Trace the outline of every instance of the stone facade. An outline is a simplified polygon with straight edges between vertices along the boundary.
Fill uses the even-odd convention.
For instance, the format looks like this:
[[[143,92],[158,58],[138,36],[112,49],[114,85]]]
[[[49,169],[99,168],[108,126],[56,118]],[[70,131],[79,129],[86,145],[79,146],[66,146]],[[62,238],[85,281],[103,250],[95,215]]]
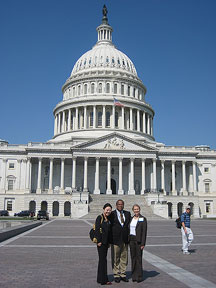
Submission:
[[[171,147],[155,141],[153,134],[154,109],[145,101],[146,88],[138,77],[134,64],[125,54],[115,48],[112,42],[112,29],[106,18],[97,29],[98,33],[98,41],[93,48],[80,57],[74,66],[71,74],[62,88],[63,100],[54,108],[54,137],[46,143],[29,143],[25,145],[10,145],[5,141],[0,140],[0,209],[8,209],[11,215],[15,212],[26,209],[37,211],[41,209],[48,210],[51,215],[80,217],[88,213],[89,194],[108,194],[133,195],[135,203],[137,195],[142,195],[155,214],[165,217],[175,217],[183,211],[186,205],[191,204],[194,217],[211,217],[216,216],[216,153],[207,146],[185,147]]]

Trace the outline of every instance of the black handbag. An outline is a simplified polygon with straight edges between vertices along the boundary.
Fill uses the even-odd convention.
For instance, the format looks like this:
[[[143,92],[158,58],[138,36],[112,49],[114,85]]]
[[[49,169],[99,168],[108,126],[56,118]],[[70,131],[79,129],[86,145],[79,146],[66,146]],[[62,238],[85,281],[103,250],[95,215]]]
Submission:
[[[93,229],[92,227],[89,233],[89,236],[91,240],[93,243],[97,243],[97,238],[95,236],[95,224],[93,224]],[[100,225],[101,225],[103,221],[103,217],[101,214],[101,220]],[[102,235],[102,227],[100,227],[100,232]]]

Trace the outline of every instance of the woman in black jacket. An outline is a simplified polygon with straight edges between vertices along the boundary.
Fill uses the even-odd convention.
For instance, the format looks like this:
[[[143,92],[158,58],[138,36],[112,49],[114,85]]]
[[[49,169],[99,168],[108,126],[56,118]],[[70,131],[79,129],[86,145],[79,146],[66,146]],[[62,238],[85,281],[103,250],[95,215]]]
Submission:
[[[101,284],[102,285],[111,285],[112,283],[108,281],[107,270],[107,255],[109,244],[111,241],[111,233],[109,217],[111,213],[112,209],[112,206],[108,203],[106,203],[103,208],[103,213],[96,218],[95,227],[95,237],[97,240],[97,247],[99,259],[98,265],[97,278],[97,282]]]
[[[132,281],[135,282],[135,281],[140,282],[143,280],[142,259],[143,250],[145,246],[146,241],[147,229],[147,222],[146,218],[141,215],[140,212],[140,207],[138,204],[134,204],[132,209],[134,213],[134,215],[131,219],[130,224],[130,234],[129,238],[130,242],[129,241],[132,266]]]

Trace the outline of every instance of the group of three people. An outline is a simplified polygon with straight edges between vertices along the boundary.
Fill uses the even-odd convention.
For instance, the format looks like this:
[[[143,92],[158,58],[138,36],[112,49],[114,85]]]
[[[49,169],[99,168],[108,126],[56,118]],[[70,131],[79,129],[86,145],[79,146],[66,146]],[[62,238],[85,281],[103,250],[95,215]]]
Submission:
[[[112,211],[112,206],[108,203],[105,204],[103,208],[103,213],[96,218],[95,227],[95,237],[97,240],[97,249],[99,258],[97,276],[97,282],[103,285],[111,285],[112,283],[108,280],[107,271],[107,254],[109,246],[111,245],[112,265],[114,277],[114,281],[118,283],[121,281],[128,282],[126,275],[126,269],[128,262],[128,245],[130,246],[132,278],[132,281],[140,282],[143,280],[142,261],[142,255],[144,247],[145,247],[147,231],[147,219],[140,214],[140,205],[134,204],[132,209],[134,214],[132,217],[130,212],[124,210],[124,201],[120,199],[116,203],[116,210]]]

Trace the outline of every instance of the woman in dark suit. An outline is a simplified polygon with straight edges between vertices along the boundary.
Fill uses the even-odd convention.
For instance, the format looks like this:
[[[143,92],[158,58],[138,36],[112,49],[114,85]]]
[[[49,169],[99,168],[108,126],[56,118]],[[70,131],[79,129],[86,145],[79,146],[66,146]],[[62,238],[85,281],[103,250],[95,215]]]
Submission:
[[[98,265],[97,278],[97,282],[101,284],[102,285],[111,285],[112,283],[108,281],[107,270],[107,255],[109,244],[111,241],[111,231],[109,217],[111,213],[112,209],[112,206],[108,203],[106,203],[103,208],[103,213],[96,218],[95,227],[95,237],[97,240],[97,247],[99,259]]]
[[[145,246],[146,241],[147,229],[147,222],[146,218],[141,215],[140,212],[140,207],[138,204],[134,204],[132,209],[134,213],[134,215],[131,219],[130,224],[130,234],[129,238],[130,242],[129,241],[132,266],[132,281],[135,282],[135,281],[139,282],[143,281],[142,259],[143,250]]]

